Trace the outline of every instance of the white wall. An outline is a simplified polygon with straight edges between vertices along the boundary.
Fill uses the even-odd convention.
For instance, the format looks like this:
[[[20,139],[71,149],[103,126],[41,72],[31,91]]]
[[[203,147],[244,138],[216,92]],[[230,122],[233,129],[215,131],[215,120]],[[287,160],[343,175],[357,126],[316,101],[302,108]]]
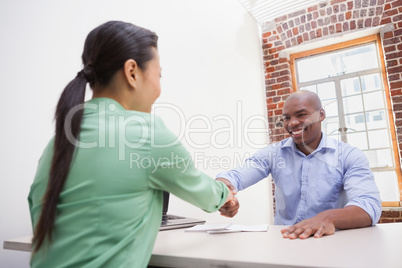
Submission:
[[[81,56],[84,39],[90,30],[108,20],[124,20],[155,31],[159,36],[159,48],[163,70],[162,93],[155,110],[179,136],[183,132],[182,141],[196,158],[196,165],[212,177],[222,170],[238,165],[233,160],[242,159],[267,142],[267,133],[250,134],[252,145],[244,134],[244,130],[263,126],[262,122],[254,119],[249,127],[244,126],[248,120],[266,116],[260,36],[259,28],[237,0],[133,0],[129,1],[67,0],[52,1],[2,0],[0,4],[0,80],[1,84],[0,95],[1,130],[0,135],[0,267],[28,267],[29,253],[2,250],[2,244],[5,239],[23,236],[32,234],[27,202],[27,197],[39,158],[45,145],[53,134],[53,119],[54,107],[63,88],[81,68]],[[208,214],[173,197],[171,201],[171,213],[184,214],[217,222],[230,221],[241,223],[255,223],[272,222],[270,189],[268,181],[264,181],[239,194],[241,206],[239,214],[233,219],[222,218],[218,213]],[[203,128],[208,121],[211,128],[204,133],[194,133],[196,127]],[[202,143],[208,143],[207,148],[195,148]],[[233,131],[228,131],[229,121],[233,122]],[[234,144],[217,148],[226,142]],[[184,120],[179,120],[180,113],[186,116]],[[176,108],[167,108],[166,104],[172,105]]]

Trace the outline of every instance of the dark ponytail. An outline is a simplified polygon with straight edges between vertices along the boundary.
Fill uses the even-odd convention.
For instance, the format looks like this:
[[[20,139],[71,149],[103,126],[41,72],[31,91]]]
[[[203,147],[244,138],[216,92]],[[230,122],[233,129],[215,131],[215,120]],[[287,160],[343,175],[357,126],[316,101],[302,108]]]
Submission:
[[[84,103],[85,91],[88,82],[92,89],[94,85],[105,86],[110,82],[114,74],[123,67],[125,62],[129,59],[134,59],[140,68],[145,70],[147,62],[152,59],[154,55],[151,48],[153,47],[157,48],[157,38],[156,34],[150,31],[132,24],[118,21],[110,21],[96,28],[89,33],[86,39],[82,56],[82,59],[84,67],[71,82],[67,85],[62,93],[58,102],[55,114],[55,128],[54,151],[49,175],[49,179],[46,191],[44,196],[41,214],[38,222],[34,230],[33,245],[34,245],[33,252],[37,252],[41,247],[47,238],[51,242],[55,219],[57,215],[57,208],[59,197],[69,173],[75,150],[75,145],[74,141],[79,140],[80,129],[83,113],[83,109],[78,109],[74,114],[70,122],[66,122],[66,117],[73,108]],[[69,138],[66,134],[68,130],[72,135],[74,139]]]

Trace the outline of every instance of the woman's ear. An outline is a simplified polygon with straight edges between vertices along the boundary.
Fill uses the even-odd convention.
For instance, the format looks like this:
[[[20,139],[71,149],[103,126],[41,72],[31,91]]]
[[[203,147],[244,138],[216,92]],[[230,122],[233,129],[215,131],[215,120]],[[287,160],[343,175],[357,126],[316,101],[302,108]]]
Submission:
[[[138,74],[139,68],[135,60],[131,59],[130,59],[126,61],[124,65],[124,75],[126,79],[128,84],[135,89],[137,85],[138,79]]]

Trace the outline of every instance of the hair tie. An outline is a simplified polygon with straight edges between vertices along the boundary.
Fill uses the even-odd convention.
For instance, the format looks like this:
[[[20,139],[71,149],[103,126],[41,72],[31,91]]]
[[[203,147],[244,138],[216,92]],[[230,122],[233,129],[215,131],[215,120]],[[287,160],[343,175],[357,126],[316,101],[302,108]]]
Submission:
[[[86,67],[81,70],[81,71],[77,73],[77,77],[85,78],[89,83],[93,83],[94,81],[94,74],[91,68],[87,67]]]

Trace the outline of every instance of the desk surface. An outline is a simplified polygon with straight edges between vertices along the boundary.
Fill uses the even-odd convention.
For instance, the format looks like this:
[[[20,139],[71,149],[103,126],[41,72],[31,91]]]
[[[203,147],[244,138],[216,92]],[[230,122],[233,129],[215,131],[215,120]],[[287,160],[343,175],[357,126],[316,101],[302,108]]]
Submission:
[[[402,249],[402,223],[388,223],[360,229],[336,231],[335,235],[327,236],[319,239],[311,238],[303,240],[298,239],[294,240],[283,239],[280,230],[283,226],[270,226],[267,232],[251,232],[216,234],[212,235],[204,233],[186,232],[182,229],[159,232],[152,254],[150,265],[165,267],[245,267],[249,268],[266,267],[385,267],[402,267],[400,256]],[[12,239],[4,242],[4,248],[9,249],[30,251],[30,237]]]

